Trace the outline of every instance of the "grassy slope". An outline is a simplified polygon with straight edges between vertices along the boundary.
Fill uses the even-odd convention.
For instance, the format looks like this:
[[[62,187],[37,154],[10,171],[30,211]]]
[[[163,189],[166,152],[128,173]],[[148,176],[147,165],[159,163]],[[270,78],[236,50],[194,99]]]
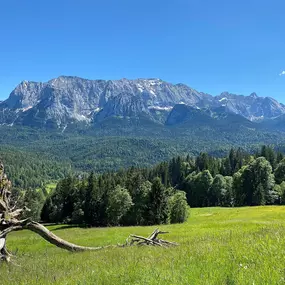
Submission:
[[[166,239],[179,242],[180,246],[176,248],[154,248],[150,247],[105,249],[101,251],[73,254],[54,247],[48,244],[35,234],[28,232],[19,232],[11,234],[8,242],[9,248],[14,251],[18,249],[16,261],[21,267],[3,265],[0,269],[1,283],[6,284],[69,284],[284,284],[285,272],[285,207],[271,207],[232,208],[213,208],[191,209],[191,216],[186,224],[161,226],[161,229],[171,231]],[[55,230],[59,227],[53,226],[54,232],[65,239],[84,245],[100,245],[113,244],[118,242],[123,243],[126,237],[131,233],[147,235],[152,231],[154,227],[137,227],[86,229],[74,228]]]

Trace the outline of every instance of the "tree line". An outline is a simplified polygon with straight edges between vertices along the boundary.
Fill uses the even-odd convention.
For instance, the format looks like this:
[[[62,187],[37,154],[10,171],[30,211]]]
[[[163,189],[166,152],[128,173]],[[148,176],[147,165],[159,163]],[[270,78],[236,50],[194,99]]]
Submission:
[[[253,154],[247,152],[240,148],[236,149],[231,149],[226,157],[220,158],[214,157],[206,153],[201,153],[196,157],[189,156],[184,157],[178,156],[167,162],[163,162],[153,167],[145,168],[132,167],[126,170],[122,170],[97,175],[93,173],[87,176],[69,176],[61,180],[54,191],[47,196],[41,211],[41,220],[48,222],[61,222],[82,224],[94,226],[121,225],[145,225],[182,222],[186,220],[188,212],[188,207],[201,207],[222,206],[227,207],[275,204],[285,204],[285,161],[283,153],[275,150],[269,146],[262,146],[260,150]]]
[[[132,168],[126,171],[121,171],[116,173],[100,175],[97,178],[92,172],[87,179],[68,177],[59,182],[54,192],[47,198],[42,210],[41,216],[42,220],[49,222],[72,223],[89,225],[94,226],[139,225],[147,225],[184,222],[187,218],[188,214],[188,206],[185,192],[163,185],[159,177],[155,178],[151,182],[144,177],[139,169]]]

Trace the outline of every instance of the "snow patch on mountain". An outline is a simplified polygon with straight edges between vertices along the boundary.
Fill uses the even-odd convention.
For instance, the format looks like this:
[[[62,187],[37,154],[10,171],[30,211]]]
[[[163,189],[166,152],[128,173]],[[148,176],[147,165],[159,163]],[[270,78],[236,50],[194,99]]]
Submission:
[[[143,113],[151,118],[150,109],[156,110],[167,111],[171,110],[177,104],[183,104],[198,109],[212,109],[223,107],[226,112],[238,114],[252,121],[275,118],[285,113],[285,106],[270,97],[262,98],[253,93],[249,96],[237,95],[226,92],[224,92],[218,96],[214,96],[198,91],[183,84],[172,84],[155,78],[130,80],[126,79],[116,80],[90,80],[69,76],[61,76],[47,82],[41,83],[36,82],[24,81],[17,86],[10,95],[8,99],[0,103],[0,124],[9,124],[14,121],[23,123],[23,120],[27,120],[36,121],[41,120],[44,125],[46,121],[51,120],[60,126],[64,126],[70,122],[78,121],[90,123],[95,115],[103,119],[109,116],[135,117]]]
[[[32,108],[33,108],[33,106],[29,106],[27,107],[22,109],[23,112],[25,112]]]
[[[148,109],[161,110],[163,110],[168,111],[173,109],[173,106],[149,106]]]

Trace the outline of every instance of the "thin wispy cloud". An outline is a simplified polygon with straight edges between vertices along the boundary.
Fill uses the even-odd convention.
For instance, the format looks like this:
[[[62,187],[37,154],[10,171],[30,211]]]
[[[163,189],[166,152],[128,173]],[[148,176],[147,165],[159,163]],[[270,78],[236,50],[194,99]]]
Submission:
[[[285,71],[283,71],[278,75],[281,76],[285,75]]]

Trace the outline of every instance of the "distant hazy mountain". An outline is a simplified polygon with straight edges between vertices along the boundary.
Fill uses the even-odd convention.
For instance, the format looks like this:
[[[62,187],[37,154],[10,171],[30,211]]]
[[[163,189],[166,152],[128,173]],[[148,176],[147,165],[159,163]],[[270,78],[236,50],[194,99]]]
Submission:
[[[227,111],[234,113],[239,114],[252,121],[268,119],[274,118],[279,116],[285,113],[285,105],[278,102],[274,99],[269,97],[258,97],[255,92],[247,96],[231,94],[227,92],[224,92],[220,95],[215,97],[215,101],[226,107]]]
[[[272,98],[268,97],[262,98],[253,93],[249,96],[236,95],[225,92],[215,97],[195,90],[183,84],[173,84],[157,79],[142,79],[130,80],[126,79],[116,80],[89,80],[76,77],[62,76],[44,83],[23,81],[12,92],[7,100],[0,102],[0,124],[14,125],[21,125],[52,128],[65,128],[74,123],[83,123],[91,126],[112,117],[133,119],[142,117],[161,124],[174,125],[187,122],[193,124],[205,123],[213,125],[219,125],[233,122],[250,127],[250,121],[266,121],[274,119],[285,114],[285,106]],[[278,126],[279,122],[273,125]]]

